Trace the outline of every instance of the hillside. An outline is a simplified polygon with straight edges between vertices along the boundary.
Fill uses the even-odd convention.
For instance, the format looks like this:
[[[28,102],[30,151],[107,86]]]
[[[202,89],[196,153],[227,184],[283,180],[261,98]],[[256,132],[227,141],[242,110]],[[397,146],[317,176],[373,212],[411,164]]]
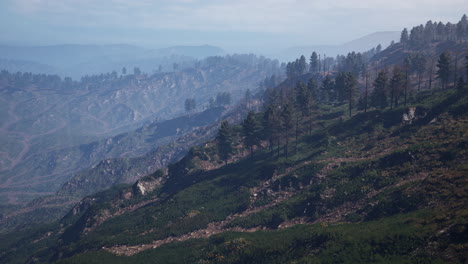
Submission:
[[[2,232],[9,231],[15,227],[19,227],[28,224],[54,221],[60,218],[76,203],[86,196],[119,184],[131,183],[146,175],[181,159],[188,151],[190,147],[203,142],[215,133],[216,123],[226,110],[220,106],[191,116],[186,116],[163,122],[150,124],[138,130],[107,139],[76,147],[55,151],[52,155],[40,158],[38,164],[46,162],[56,162],[64,156],[70,157],[67,162],[62,161],[62,166],[67,167],[67,172],[55,177],[53,186],[50,182],[41,183],[41,178],[29,180],[29,184],[17,186],[17,193],[26,193],[36,190],[40,191],[44,190],[51,191],[56,190],[54,194],[40,197],[20,206],[14,204],[2,207],[0,222]],[[36,175],[47,174],[53,174],[53,171],[48,171],[40,167],[35,170]],[[6,192],[7,197],[11,198],[13,196]],[[97,164],[92,163],[99,160]]]
[[[466,263],[468,248],[468,134],[468,55],[467,51],[468,23],[465,15],[457,25],[440,23],[442,30],[432,32],[434,23],[413,28],[408,36],[403,30],[401,41],[382,51],[353,52],[328,60],[329,65],[321,67],[320,57],[311,58],[309,65],[303,56],[281,67],[288,78],[278,84],[275,76],[263,78],[257,94],[246,93],[240,103],[226,111],[224,107],[212,108],[214,100],[207,111],[157,123],[148,124],[136,130],[80,147],[89,156],[105,153],[120,153],[117,159],[106,159],[75,175],[56,192],[33,201],[28,206],[3,218],[1,223],[15,230],[2,233],[0,244],[0,263],[336,263]],[[205,61],[210,65],[232,65],[231,58],[214,57]],[[151,152],[147,143],[165,139],[174,141]],[[222,77],[214,78],[219,84],[224,82]],[[275,68],[273,62],[262,69]],[[420,85],[427,80],[430,85]]]
[[[149,259],[164,263],[213,263],[223,259],[223,263],[283,263],[293,261],[304,263],[312,261],[350,263],[391,262],[424,263],[463,263],[467,247],[466,234],[466,188],[467,140],[465,132],[468,123],[467,92],[442,91],[421,94],[419,103],[392,109],[361,112],[350,118],[344,118],[345,107],[330,108],[323,105],[315,110],[312,135],[302,134],[296,148],[291,143],[289,156],[272,154],[269,149],[258,149],[251,160],[238,142],[237,153],[226,167],[217,157],[214,142],[195,148],[181,161],[138,181],[132,186],[115,188],[84,199],[68,215],[55,225],[38,230],[22,239],[18,236],[4,241],[2,248],[13,248],[1,256],[3,262],[23,262],[19,257],[44,247],[32,259],[65,263],[143,263]],[[403,121],[408,111],[415,111],[410,120]]]
[[[161,124],[163,120],[173,119],[184,114],[184,101],[188,98],[194,98],[198,105],[198,112],[208,107],[208,100],[221,92],[230,92],[233,102],[238,101],[247,89],[256,90],[261,80],[278,72],[279,66],[274,61],[258,58],[253,55],[237,55],[222,57],[213,57],[199,62],[198,67],[182,69],[177,72],[163,72],[152,75],[142,74],[117,75],[116,73],[87,77],[78,82],[50,75],[36,75],[28,73],[10,73],[3,71],[0,75],[0,134],[0,203],[21,204],[39,196],[52,194],[74,173],[93,165],[106,158],[142,156],[162,143],[168,143],[175,130],[171,128],[160,138],[149,138],[150,134],[161,128],[151,127],[154,122]],[[112,141],[112,137],[134,130],[146,124],[150,131],[126,135],[127,140],[118,144],[119,140]],[[164,142],[157,141],[164,137]]]

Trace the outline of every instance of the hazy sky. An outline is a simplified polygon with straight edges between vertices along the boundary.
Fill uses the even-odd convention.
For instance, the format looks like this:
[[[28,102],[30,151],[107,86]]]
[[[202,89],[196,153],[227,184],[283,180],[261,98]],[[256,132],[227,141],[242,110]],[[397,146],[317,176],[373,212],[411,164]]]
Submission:
[[[34,45],[73,43],[94,44],[126,43],[147,46],[188,45],[211,44],[230,49],[260,48],[264,46],[273,47],[283,47],[310,44],[338,44],[377,31],[399,31],[404,27],[410,27],[425,22],[430,19],[455,22],[459,20],[467,6],[467,0],[270,0],[0,0],[0,43]]]

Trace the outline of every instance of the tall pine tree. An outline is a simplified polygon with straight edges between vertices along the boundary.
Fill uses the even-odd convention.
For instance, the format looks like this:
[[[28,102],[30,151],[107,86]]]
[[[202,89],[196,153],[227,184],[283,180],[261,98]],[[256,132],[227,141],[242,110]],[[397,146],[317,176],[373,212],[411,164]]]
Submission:
[[[253,158],[253,148],[254,146],[258,146],[260,144],[259,129],[257,122],[255,118],[255,114],[253,111],[249,111],[249,112],[245,120],[244,120],[242,125],[244,137],[244,144],[250,151],[251,158]]]
[[[228,158],[232,155],[233,151],[233,132],[231,127],[228,122],[226,120],[221,123],[220,131],[219,129],[218,134],[216,138],[217,140],[218,153],[221,159],[227,164]]]
[[[353,73],[349,72],[346,74],[345,81],[345,90],[348,103],[349,111],[349,116],[351,117],[352,112],[358,91],[357,90],[357,81]]]
[[[447,88],[448,81],[451,75],[450,62],[451,59],[449,53],[445,52],[441,54],[437,63],[438,70],[436,74],[437,74],[437,78],[441,81],[442,86],[442,90],[443,89]]]
[[[375,79],[373,84],[374,88],[374,89],[371,95],[371,105],[378,108],[383,109],[387,107],[388,106],[387,91],[387,85],[388,79],[387,74],[385,70],[381,70],[378,74],[377,78]]]

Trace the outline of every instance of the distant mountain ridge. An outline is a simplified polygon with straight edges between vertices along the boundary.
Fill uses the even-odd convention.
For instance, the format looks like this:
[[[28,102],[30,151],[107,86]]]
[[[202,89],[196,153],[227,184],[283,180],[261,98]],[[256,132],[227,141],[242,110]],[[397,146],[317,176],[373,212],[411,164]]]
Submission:
[[[99,74],[105,72],[110,72],[114,70],[120,72],[123,67],[127,67],[128,71],[132,71],[134,67],[140,67],[143,71],[150,72],[158,69],[159,65],[163,66],[163,71],[172,70],[172,64],[190,60],[201,59],[211,56],[223,55],[225,53],[221,48],[207,45],[195,46],[177,46],[155,49],[149,49],[131,45],[124,44],[106,45],[91,45],[65,44],[64,45],[42,46],[18,46],[0,45],[0,60],[17,61],[26,61],[37,64],[42,64],[45,68],[36,70],[36,67],[19,67],[22,65],[17,63],[14,65],[0,62],[0,70],[17,71],[29,71],[40,73],[58,74],[64,76],[70,76],[77,80],[84,75]]]
[[[311,45],[291,47],[273,55],[273,56],[286,61],[291,60],[300,56],[304,54],[307,58],[314,51],[320,54],[324,54],[330,57],[335,57],[336,55],[343,54],[354,51],[357,52],[361,52],[366,51],[381,44],[383,49],[390,45],[392,41],[398,42],[400,36],[400,32],[396,31],[383,31],[369,34],[359,38],[346,42],[340,45]]]

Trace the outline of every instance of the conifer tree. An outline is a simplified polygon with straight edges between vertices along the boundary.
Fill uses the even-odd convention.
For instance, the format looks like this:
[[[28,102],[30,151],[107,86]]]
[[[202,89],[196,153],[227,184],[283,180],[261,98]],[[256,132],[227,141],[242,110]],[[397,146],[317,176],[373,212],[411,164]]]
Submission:
[[[299,60],[297,64],[297,71],[299,75],[304,74],[305,71],[307,67],[307,63],[305,57],[302,55]]]
[[[316,98],[318,97],[318,85],[315,79],[311,78],[310,78],[307,85],[307,88],[311,97]]]
[[[382,70],[378,74],[377,78],[375,79],[373,84],[374,88],[374,89],[371,95],[371,104],[375,107],[382,109],[386,108],[388,106],[387,91],[387,84],[388,80],[386,71]]]
[[[301,116],[304,117],[308,115],[308,113],[310,106],[311,96],[308,89],[307,88],[303,82],[299,81],[296,85],[295,89],[296,101],[297,108],[301,111]]]
[[[451,72],[450,65],[450,55],[446,52],[445,52],[440,55],[437,65],[438,69],[437,73],[437,78],[441,80],[442,85],[442,89],[448,88],[447,87],[448,81],[450,77]]]
[[[294,125],[293,118],[293,110],[290,104],[286,103],[283,107],[280,116],[280,120],[282,137],[283,137],[285,145],[284,146],[284,153],[287,158],[288,154],[288,149],[290,132]]]
[[[258,146],[260,144],[259,129],[257,122],[255,118],[255,114],[253,111],[249,111],[248,115],[247,116],[242,125],[244,137],[244,143],[247,148],[249,148],[250,152],[251,158],[253,158],[253,148],[254,146]]]
[[[357,81],[353,74],[350,72],[346,74],[345,79],[345,90],[347,98],[349,109],[349,115],[351,118],[352,110],[353,106],[356,99],[357,91]]]
[[[408,43],[409,40],[408,31],[406,28],[404,28],[401,34],[400,41],[403,45],[404,44]]]
[[[318,56],[316,52],[314,51],[311,56],[310,59],[310,72],[314,73],[318,72]]]
[[[232,155],[233,151],[233,146],[232,148],[233,140],[233,132],[231,127],[227,121],[226,120],[221,123],[220,131],[219,129],[218,134],[216,138],[217,140],[218,153],[220,157],[225,163],[227,166],[227,162],[230,156]]]
[[[418,77],[418,92],[420,89],[421,84],[422,80],[422,77],[424,73],[426,70],[427,61],[426,57],[422,54],[417,54],[415,58],[414,67]]]
[[[399,99],[401,95],[402,90],[404,83],[404,76],[399,66],[394,66],[393,71],[392,77],[390,81],[390,106],[392,110],[394,106],[398,106]]]
[[[382,51],[382,47],[381,44],[378,44],[376,47],[376,53],[380,53]]]
[[[279,120],[276,106],[272,104],[269,104],[263,116],[262,123],[263,127],[262,132],[262,137],[267,140],[268,140],[271,154],[273,155],[273,151],[274,143],[278,137],[279,129]]]
[[[367,70],[367,66],[366,68],[365,73],[365,85],[364,98],[363,102],[364,104],[364,112],[367,112],[368,104],[368,99],[369,95],[368,90],[368,84],[369,74]]]
[[[346,74],[344,72],[340,72],[335,79],[335,86],[336,100],[341,103],[342,101],[343,103],[346,99],[346,91],[345,93],[346,87],[345,82],[346,78]]]
[[[332,102],[336,100],[335,85],[330,75],[327,75],[322,82],[321,91],[321,97],[322,103]]]

